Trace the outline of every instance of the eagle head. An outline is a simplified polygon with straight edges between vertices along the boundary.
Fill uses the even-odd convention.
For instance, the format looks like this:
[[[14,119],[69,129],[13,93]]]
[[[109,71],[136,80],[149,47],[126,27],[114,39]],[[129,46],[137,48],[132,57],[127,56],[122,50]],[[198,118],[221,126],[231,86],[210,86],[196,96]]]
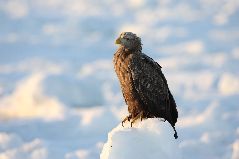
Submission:
[[[122,32],[118,38],[116,39],[115,44],[118,44],[124,47],[129,50],[141,50],[141,40],[138,36],[137,38],[137,35],[131,32]]]

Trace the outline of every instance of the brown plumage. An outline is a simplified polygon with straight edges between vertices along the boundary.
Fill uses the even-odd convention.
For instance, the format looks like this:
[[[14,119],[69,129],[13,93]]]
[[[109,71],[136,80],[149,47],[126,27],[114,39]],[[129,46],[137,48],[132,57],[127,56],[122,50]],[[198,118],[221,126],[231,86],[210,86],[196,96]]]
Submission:
[[[167,81],[163,74],[161,70],[161,66],[151,58],[146,55],[142,52],[141,39],[134,34],[130,32],[124,32],[119,35],[121,36],[115,42],[120,45],[120,46],[114,55],[114,59],[113,59],[115,71],[119,79],[122,91],[125,101],[128,106],[129,115],[122,121],[122,125],[126,120],[131,121],[131,126],[137,119],[154,118],[154,117],[163,118],[169,122],[173,127],[175,132],[174,137],[177,138],[177,133],[175,129],[175,123],[177,122],[178,114],[175,101],[168,87]]]

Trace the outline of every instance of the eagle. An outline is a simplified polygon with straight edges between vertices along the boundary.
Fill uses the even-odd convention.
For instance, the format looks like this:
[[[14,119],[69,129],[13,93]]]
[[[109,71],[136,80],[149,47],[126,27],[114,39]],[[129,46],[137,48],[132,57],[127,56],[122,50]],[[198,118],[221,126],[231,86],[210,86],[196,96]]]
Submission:
[[[177,106],[175,102],[174,98],[170,91],[165,77],[161,70],[162,67],[155,61],[151,58],[142,52],[142,46],[141,39],[135,34],[131,32],[122,32],[115,42],[115,43],[120,45],[114,55],[113,59],[114,69],[116,73],[119,80],[122,91],[123,96],[128,107],[129,115],[125,117],[122,123],[122,127],[124,123],[127,119],[131,123],[131,127],[136,120],[141,119],[141,120],[149,118],[162,118],[170,123],[174,130],[174,136],[176,140],[178,137],[177,132],[175,128],[175,124],[177,121],[178,115]]]

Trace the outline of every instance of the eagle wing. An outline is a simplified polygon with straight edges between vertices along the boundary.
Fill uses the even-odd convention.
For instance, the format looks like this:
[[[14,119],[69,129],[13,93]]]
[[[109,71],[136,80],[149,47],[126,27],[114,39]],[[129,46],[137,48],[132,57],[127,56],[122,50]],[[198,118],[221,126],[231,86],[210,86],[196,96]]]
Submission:
[[[141,55],[133,55],[132,60],[129,65],[130,70],[131,72],[131,76],[133,81],[134,87],[137,92],[143,103],[144,107],[143,109],[145,110],[155,117],[160,117],[164,118],[170,122],[173,126],[176,123],[177,119],[177,115],[176,104],[170,91],[168,87],[167,82],[161,70],[161,66],[151,58],[144,54],[139,54]],[[174,102],[175,103],[170,103],[170,102]]]

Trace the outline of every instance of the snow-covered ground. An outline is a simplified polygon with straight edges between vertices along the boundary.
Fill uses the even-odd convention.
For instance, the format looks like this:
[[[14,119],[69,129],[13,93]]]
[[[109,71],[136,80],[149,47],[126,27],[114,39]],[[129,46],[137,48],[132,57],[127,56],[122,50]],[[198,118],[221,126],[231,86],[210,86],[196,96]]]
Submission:
[[[131,129],[129,122],[124,125],[124,127],[120,124],[109,133],[107,142],[104,146],[102,152],[100,156],[101,159],[130,159],[134,158],[141,159],[154,159],[161,158],[168,159],[181,158],[181,153],[179,147],[179,140],[175,140],[173,136],[174,131],[169,123],[160,122],[160,119],[149,119],[136,123]]]
[[[158,130],[165,132],[167,136],[159,134],[155,136],[159,141],[154,144],[159,152],[171,152],[172,148],[184,158],[210,159],[214,158],[227,159],[239,159],[239,74],[238,70],[239,66],[239,0],[201,0],[197,1],[155,0],[148,1],[144,0],[99,1],[89,0],[0,0],[0,159],[95,159],[99,157],[104,145],[107,141],[108,132],[114,129],[110,134],[113,142],[118,134],[122,140],[114,142],[128,144],[131,136],[137,138],[143,133],[145,144],[155,138],[147,136]],[[158,122],[152,123],[160,124],[160,128],[150,128],[145,134],[143,128],[147,128],[150,124],[146,121],[144,126],[132,129],[116,127],[127,114],[127,107],[124,102],[112,64],[112,58],[117,47],[113,42],[121,31],[132,31],[142,38],[144,52],[159,62],[168,81],[169,85],[178,105],[179,117],[176,127],[179,137],[176,141],[173,137],[173,133],[166,123]],[[162,147],[162,140],[164,145],[169,142],[169,146]],[[123,145],[116,145],[123,149]],[[127,132],[130,136],[124,137]]]

